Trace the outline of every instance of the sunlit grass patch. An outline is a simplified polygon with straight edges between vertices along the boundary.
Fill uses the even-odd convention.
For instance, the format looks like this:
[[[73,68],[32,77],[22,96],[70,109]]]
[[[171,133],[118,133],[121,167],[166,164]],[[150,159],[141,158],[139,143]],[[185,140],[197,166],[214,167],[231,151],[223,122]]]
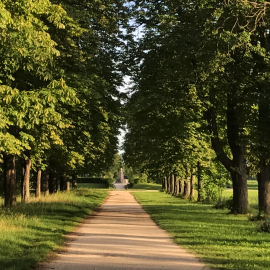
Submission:
[[[173,197],[164,193],[134,192],[133,194],[138,201],[142,204],[144,208],[158,225],[169,232],[173,236],[176,243],[186,248],[195,253],[215,269],[264,270],[269,269],[270,263],[270,234],[267,233],[257,232],[255,224],[247,219],[247,215],[229,215],[227,210],[214,209],[212,205],[204,205]]]
[[[134,184],[133,188],[132,189],[148,190],[161,190],[162,187],[161,184],[151,183],[140,183],[138,184]]]
[[[31,202],[27,204],[18,204],[12,208],[0,208],[0,269],[10,270],[31,269],[38,262],[44,260],[49,252],[58,250],[64,243],[65,239],[64,235],[72,231],[75,227],[83,218],[94,210],[107,197],[107,191],[91,189],[77,189],[70,192],[62,192],[38,199],[31,197]]]

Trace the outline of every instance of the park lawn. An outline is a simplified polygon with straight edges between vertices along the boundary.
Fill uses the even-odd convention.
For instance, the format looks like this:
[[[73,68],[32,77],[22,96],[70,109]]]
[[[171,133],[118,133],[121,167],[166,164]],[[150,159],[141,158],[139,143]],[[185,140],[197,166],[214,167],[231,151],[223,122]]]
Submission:
[[[18,204],[14,207],[10,209],[0,208],[0,269],[11,270],[21,270],[32,269],[37,263],[45,260],[51,251],[57,251],[65,244],[65,235],[74,230],[75,226],[82,221],[85,216],[89,214],[98,206],[102,203],[107,196],[108,192],[103,190],[86,189],[81,188],[68,192],[62,192],[39,199],[31,198],[31,202],[27,204]]]
[[[134,189],[141,190],[161,190],[162,187],[161,184],[151,183],[137,183],[139,184],[134,184],[133,188],[131,189],[136,190]]]
[[[106,184],[100,183],[77,183],[77,187],[80,188],[87,188],[102,189],[108,189]]]
[[[188,249],[193,252],[214,269],[265,270],[270,268],[270,235],[266,233],[257,232],[255,224],[247,219],[247,215],[234,215],[228,214],[228,210],[220,210],[214,209],[212,205],[206,205],[188,201],[164,193],[134,192],[133,194],[135,198],[151,216],[154,221],[162,228],[169,232],[173,236],[176,243]]]

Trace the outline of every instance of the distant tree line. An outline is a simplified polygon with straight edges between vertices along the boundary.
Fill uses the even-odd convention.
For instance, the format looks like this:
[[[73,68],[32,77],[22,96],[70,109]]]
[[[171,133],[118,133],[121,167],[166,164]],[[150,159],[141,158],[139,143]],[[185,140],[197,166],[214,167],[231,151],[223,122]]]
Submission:
[[[231,177],[233,192],[232,212],[240,214],[248,212],[248,196],[247,183],[248,175],[257,175],[259,194],[259,211],[270,215],[270,62],[270,3],[266,1],[233,0],[229,1],[187,1],[179,0],[143,1],[137,0],[130,2],[135,27],[140,27],[143,33],[128,44],[131,65],[130,72],[133,82],[126,105],[126,116],[128,132],[126,136],[124,158],[126,163],[141,169],[156,179],[165,179],[163,187],[173,193],[183,192],[187,196],[192,196],[193,184],[192,176],[197,174],[200,200],[200,189],[204,180],[209,183]]]

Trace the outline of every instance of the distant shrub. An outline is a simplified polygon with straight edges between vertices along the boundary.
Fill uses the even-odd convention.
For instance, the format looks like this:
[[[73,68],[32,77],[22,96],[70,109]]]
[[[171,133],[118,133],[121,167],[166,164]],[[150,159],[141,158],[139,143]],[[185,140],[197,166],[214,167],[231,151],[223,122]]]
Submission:
[[[257,231],[260,232],[265,232],[270,233],[270,220],[267,216],[267,219],[265,216],[264,220],[259,221],[257,225]]]
[[[100,178],[84,177],[80,177],[82,178],[78,178],[77,181],[79,183],[83,183],[100,184],[104,184],[104,188],[107,188],[112,187],[112,183],[115,181],[111,178]]]
[[[113,185],[113,182],[115,182],[115,180],[111,178],[102,178],[106,181],[108,189],[110,186],[112,189]]]
[[[229,209],[231,211],[233,208],[233,199],[232,197],[228,199],[229,198],[220,197],[222,198],[219,198],[214,206],[214,208],[219,209]]]
[[[129,183],[127,186],[128,190],[129,189],[133,188],[134,184],[135,183]]]

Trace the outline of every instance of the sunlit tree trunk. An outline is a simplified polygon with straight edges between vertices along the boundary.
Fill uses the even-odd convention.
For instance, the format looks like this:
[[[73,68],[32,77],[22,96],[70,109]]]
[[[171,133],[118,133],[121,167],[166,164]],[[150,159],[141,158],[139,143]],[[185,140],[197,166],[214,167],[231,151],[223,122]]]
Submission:
[[[15,160],[15,156],[13,155],[8,154],[4,154],[3,159],[4,157],[4,174],[5,180],[4,178],[5,194],[5,203],[4,201],[5,206],[12,206],[16,204],[16,179]]]

